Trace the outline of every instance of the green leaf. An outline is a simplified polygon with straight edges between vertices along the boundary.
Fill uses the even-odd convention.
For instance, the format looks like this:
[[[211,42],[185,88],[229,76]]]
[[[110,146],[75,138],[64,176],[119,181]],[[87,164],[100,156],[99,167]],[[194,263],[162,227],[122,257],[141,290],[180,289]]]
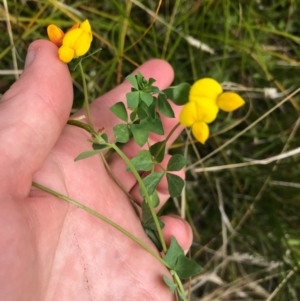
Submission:
[[[170,246],[164,258],[164,262],[165,260],[170,266],[173,270],[175,268],[177,260],[180,256],[184,256],[184,252],[180,245],[178,243],[175,237],[173,235],[172,237]]]
[[[187,163],[188,162],[186,158],[180,154],[174,154],[170,159],[167,166],[167,170],[170,171],[178,171],[182,169]]]
[[[144,90],[145,92],[150,93],[159,93],[161,92],[159,88],[155,86],[149,86],[145,89]],[[150,83],[150,78],[148,83],[149,85]]]
[[[174,269],[178,275],[180,279],[186,279],[197,274],[201,272],[202,268],[200,265],[183,255],[182,255],[178,257],[178,258]]]
[[[107,148],[109,147],[105,144],[92,143],[94,144],[92,144],[93,150],[102,150]]]
[[[141,207],[142,209],[142,224],[144,229],[155,230],[153,231],[157,230],[156,225],[153,218],[151,211],[148,204],[144,200]],[[164,224],[158,216],[158,218],[159,224],[162,229],[164,226]]]
[[[140,92],[138,91],[133,91],[135,92],[130,92],[126,94],[127,104],[128,107],[132,109],[136,109],[138,107],[139,103],[140,96],[139,95]]]
[[[181,195],[182,190],[184,186],[184,180],[178,176],[170,173],[167,173],[167,177],[168,187],[169,192],[172,197],[177,197]]]
[[[162,124],[159,114],[156,114],[156,118],[154,119],[150,117],[149,117],[145,119],[141,120],[140,124],[143,125],[144,128],[151,132],[153,132],[157,134],[162,135],[164,134],[164,130]]]
[[[102,149],[98,149],[96,150],[92,150],[83,152],[77,156],[74,160],[75,161],[77,161],[88,158],[89,157],[93,156],[102,152],[104,150]]]
[[[164,94],[159,94],[158,97],[158,107],[161,113],[165,116],[170,118],[174,118],[175,116],[174,112],[171,106],[167,100]]]
[[[132,160],[131,158],[131,162],[137,171],[150,171],[153,167],[154,163],[153,162],[151,153],[147,150],[141,150]],[[127,167],[127,170],[129,170],[129,167]]]
[[[107,144],[108,140],[108,135],[105,133],[101,135],[101,137]]]
[[[189,301],[187,298],[181,291],[177,290],[178,296],[179,294],[180,300],[178,301]]]
[[[176,285],[172,280],[167,277],[168,276],[163,275],[163,279],[165,283],[169,289],[171,293],[174,293],[177,287],[177,283]]]
[[[138,89],[136,90],[140,90],[140,86],[141,88],[145,83],[146,80],[145,79],[141,73],[139,72],[137,72],[136,77],[137,83],[138,85]]]
[[[113,127],[114,135],[115,139],[117,142],[126,143],[129,139],[130,138],[129,131],[127,124],[120,124]]]
[[[117,103],[113,105],[110,109],[118,118],[126,122],[128,121],[128,116],[126,108],[123,102],[117,102]]]
[[[154,192],[158,184],[161,180],[164,174],[163,172],[153,172],[147,176],[143,179],[143,182],[149,195],[152,195]],[[142,189],[141,191],[141,195],[144,196]]]
[[[125,78],[130,82],[134,89],[135,88],[137,90],[139,90],[137,79],[135,75],[129,74],[131,75],[129,75]]]
[[[131,111],[130,118],[130,119],[132,122],[135,121],[137,114],[136,110],[135,112],[134,110],[132,113]]]
[[[151,240],[155,245],[157,249],[159,252],[163,251],[163,248],[158,237],[156,233],[156,231],[147,229],[148,228],[144,228],[144,230],[146,234]]]
[[[153,191],[155,192],[151,195],[150,196],[150,202],[153,208],[156,208],[159,204],[160,202],[159,197],[156,191]]]
[[[148,135],[148,130],[140,124],[132,124],[130,127],[130,129],[133,135],[133,137],[136,142],[139,146],[143,146],[146,142],[148,138],[149,134]]]
[[[153,78],[149,78],[148,83],[149,86],[152,86],[153,83],[157,81]],[[156,88],[156,87],[155,86],[155,88]]]
[[[153,100],[153,96],[148,93],[141,91],[140,93],[140,97],[143,102],[149,107],[152,104]]]
[[[183,105],[187,103],[189,98],[190,85],[187,83],[182,83],[176,86],[170,87],[164,90],[163,91],[172,102],[178,105]]]
[[[145,119],[148,117],[148,108],[144,108],[140,105],[137,109],[137,111],[136,112],[140,120]]]
[[[160,141],[150,146],[149,150],[151,154],[154,158],[157,161],[155,162],[161,163],[163,161],[165,154],[165,150],[166,146],[165,141]]]

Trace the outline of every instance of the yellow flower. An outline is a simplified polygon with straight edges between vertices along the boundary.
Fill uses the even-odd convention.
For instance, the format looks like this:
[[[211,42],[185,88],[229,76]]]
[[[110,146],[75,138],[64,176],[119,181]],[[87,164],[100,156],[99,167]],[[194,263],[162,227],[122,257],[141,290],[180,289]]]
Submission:
[[[228,112],[232,112],[240,107],[245,104],[245,100],[237,94],[233,92],[223,92],[222,86],[215,80],[211,78],[204,78],[195,82],[191,87],[189,94],[189,101],[201,103],[204,102],[210,102],[217,105],[219,109]]]
[[[215,80],[211,78],[204,78],[195,82],[191,87],[189,93],[189,101],[183,108],[180,114],[179,120],[182,125],[192,128],[192,132],[195,138],[200,142],[204,144],[209,136],[209,130],[208,123],[210,123],[216,119],[219,109],[228,112],[233,111],[245,104],[245,101],[237,94],[233,92],[223,92],[222,86]]]
[[[202,97],[212,99],[210,100],[215,101],[219,94],[220,95],[223,91],[222,86],[215,80],[211,78],[204,78],[195,82],[191,87],[189,95],[189,101],[195,101]]]
[[[58,46],[60,47],[58,52],[60,60],[66,63],[70,62],[74,58],[86,54],[90,47],[92,40],[92,33],[90,24],[88,20],[85,20],[81,25],[75,24],[68,32],[64,34],[63,31],[54,25],[49,25],[47,29],[48,35],[50,40]]]
[[[192,127],[192,132],[195,138],[200,142],[201,142],[203,145],[209,136],[209,128],[207,124],[215,120],[218,112],[218,107],[214,104],[210,102],[197,102],[189,101],[183,108],[180,114],[179,120],[181,124],[187,127]]]
[[[236,93],[232,92],[225,92],[223,93],[217,97],[216,102],[218,107],[222,110],[227,112],[231,112],[237,109],[245,104],[245,102],[243,98]]]

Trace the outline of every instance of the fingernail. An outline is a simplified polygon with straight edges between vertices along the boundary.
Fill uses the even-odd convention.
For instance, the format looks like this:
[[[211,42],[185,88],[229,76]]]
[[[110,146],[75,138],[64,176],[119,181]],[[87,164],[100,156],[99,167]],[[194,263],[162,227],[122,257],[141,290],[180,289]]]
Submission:
[[[185,250],[184,249],[184,253],[186,256],[189,251],[189,249]]]
[[[31,64],[34,59],[36,53],[34,49],[28,49],[28,50],[25,62],[25,68],[26,68]]]

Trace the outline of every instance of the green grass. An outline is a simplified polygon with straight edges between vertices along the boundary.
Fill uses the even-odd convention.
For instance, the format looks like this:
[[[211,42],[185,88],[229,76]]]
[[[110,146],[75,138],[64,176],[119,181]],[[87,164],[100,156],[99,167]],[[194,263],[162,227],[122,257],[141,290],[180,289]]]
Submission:
[[[95,33],[91,52],[102,47],[101,52],[83,61],[84,69],[89,71],[91,97],[102,94],[117,84],[137,66],[153,56],[167,59],[175,69],[175,84],[182,82],[191,82],[202,77],[213,77],[221,82],[231,83],[230,89],[237,89],[247,101],[247,105],[233,114],[222,114],[212,126],[213,135],[205,145],[193,144],[185,132],[175,145],[177,151],[185,152],[189,159],[186,194],[166,207],[165,212],[184,212],[194,230],[194,242],[190,253],[204,268],[204,272],[193,279],[187,287],[191,288],[192,300],[300,300],[300,278],[299,273],[300,251],[300,192],[299,153],[267,164],[255,164],[229,168],[231,164],[246,162],[250,159],[261,160],[280,155],[298,147],[300,139],[299,98],[298,93],[257,123],[255,121],[273,108],[287,95],[299,87],[300,0],[269,1],[265,0],[203,0],[127,1],[64,1],[64,6],[59,6],[53,1],[17,1],[7,0],[11,32],[7,29],[5,8],[0,4],[0,29],[1,33],[0,54],[0,93],[4,93],[16,78],[12,73],[16,68],[22,70],[27,47],[33,40],[46,37],[46,26],[52,23],[67,28],[77,21],[88,18]],[[75,88],[75,107],[81,106],[83,99],[80,73],[72,71]],[[195,47],[187,39],[188,35],[214,49],[213,54]],[[266,88],[273,88],[278,93],[276,98],[268,97]],[[216,167],[227,165],[225,169],[198,171],[202,167]],[[15,64],[13,59],[12,42],[16,49]],[[236,139],[231,139],[247,128],[245,132]],[[180,210],[183,203],[186,209]]]

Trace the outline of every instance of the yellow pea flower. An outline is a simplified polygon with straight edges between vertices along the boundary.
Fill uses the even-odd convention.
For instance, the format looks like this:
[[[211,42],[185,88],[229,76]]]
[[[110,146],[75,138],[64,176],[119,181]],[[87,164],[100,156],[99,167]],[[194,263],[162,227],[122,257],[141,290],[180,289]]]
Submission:
[[[243,98],[239,95],[237,93],[231,92],[225,92],[220,95],[217,98],[216,102],[218,107],[222,110],[227,112],[231,112],[237,109],[245,104],[245,102]]]
[[[195,82],[191,87],[189,94],[189,101],[196,101],[203,97],[211,99],[213,101],[215,101],[218,96],[223,92],[222,86],[215,80],[211,78],[204,78]]]
[[[210,102],[217,105],[219,109],[228,112],[232,112],[240,107],[245,104],[245,100],[237,94],[233,92],[223,92],[222,86],[215,80],[211,78],[204,78],[195,82],[191,87],[189,94],[189,101],[201,103],[199,102]]]
[[[70,62],[74,58],[86,54],[90,47],[93,38],[90,24],[88,20],[85,20],[81,25],[75,24],[67,33],[63,33],[61,29],[54,25],[49,25],[47,29],[48,35],[50,40],[58,46],[60,47],[58,52],[60,60],[66,63]]]
[[[210,123],[216,119],[218,112],[218,107],[214,104],[210,102],[195,102],[191,101],[186,104],[183,108],[180,114],[179,119],[180,123],[185,126],[192,128],[192,132],[195,138],[200,142],[201,142],[203,145],[209,136],[209,128],[207,123]]]

